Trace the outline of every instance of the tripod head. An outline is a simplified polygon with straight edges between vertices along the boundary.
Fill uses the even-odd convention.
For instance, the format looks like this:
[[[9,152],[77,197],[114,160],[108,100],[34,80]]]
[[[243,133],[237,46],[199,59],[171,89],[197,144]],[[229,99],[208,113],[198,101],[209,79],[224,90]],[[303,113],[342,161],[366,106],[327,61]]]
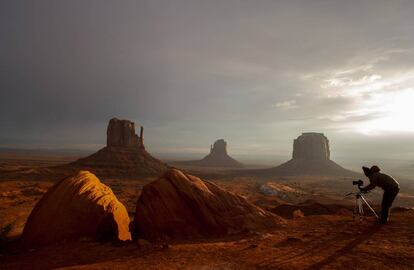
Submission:
[[[363,180],[359,179],[358,180],[352,181],[352,185],[358,187],[358,191],[356,192],[351,192],[345,195],[345,197],[352,195],[355,195],[357,197],[361,196],[360,195],[368,193],[368,191],[361,191],[361,187],[362,187],[364,183]]]
[[[363,184],[363,180],[359,179],[355,181],[352,181],[353,186],[354,185],[357,185],[359,189],[364,183]]]

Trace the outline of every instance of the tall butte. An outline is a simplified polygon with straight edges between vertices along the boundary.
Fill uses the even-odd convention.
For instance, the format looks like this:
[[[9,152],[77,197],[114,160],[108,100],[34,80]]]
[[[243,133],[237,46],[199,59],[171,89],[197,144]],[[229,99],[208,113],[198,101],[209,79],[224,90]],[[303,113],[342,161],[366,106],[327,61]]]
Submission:
[[[77,169],[88,170],[93,172],[100,177],[129,177],[162,175],[168,169],[167,165],[159,160],[151,156],[145,149],[144,142],[143,128],[141,125],[139,137],[135,132],[135,126],[134,122],[114,118],[109,121],[107,129],[107,145],[95,153],[87,157],[78,160],[68,165]]]
[[[227,143],[224,139],[220,139],[215,141],[215,142],[210,148],[210,153],[202,159],[198,160],[178,162],[177,164],[190,165],[194,166],[209,167],[232,167],[234,168],[239,167],[243,167],[243,164],[239,162],[230,156],[228,155],[227,148]]]
[[[294,140],[293,145],[293,150],[292,159],[278,166],[273,168],[255,171],[268,175],[279,175],[283,176],[308,175],[331,176],[354,176],[357,174],[342,167],[330,159],[330,147],[328,138],[323,133],[309,132],[308,133],[304,133]]]

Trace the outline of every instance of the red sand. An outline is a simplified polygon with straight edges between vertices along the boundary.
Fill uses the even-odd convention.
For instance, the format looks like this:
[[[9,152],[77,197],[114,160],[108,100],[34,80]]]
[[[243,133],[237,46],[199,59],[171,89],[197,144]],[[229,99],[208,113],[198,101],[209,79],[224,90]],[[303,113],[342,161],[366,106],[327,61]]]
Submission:
[[[353,221],[350,217],[338,216],[312,216],[290,221],[283,228],[262,233],[252,234],[237,238],[224,238],[201,242],[170,243],[169,248],[155,247],[138,247],[133,243],[120,246],[108,243],[102,244],[91,242],[77,242],[62,244],[32,251],[27,253],[14,255],[4,255],[0,257],[1,269],[23,269],[56,268],[89,269],[244,269],[388,269],[396,268],[401,269],[412,269],[414,260],[414,211],[395,213],[390,224],[386,226],[374,225],[372,219],[361,224]]]

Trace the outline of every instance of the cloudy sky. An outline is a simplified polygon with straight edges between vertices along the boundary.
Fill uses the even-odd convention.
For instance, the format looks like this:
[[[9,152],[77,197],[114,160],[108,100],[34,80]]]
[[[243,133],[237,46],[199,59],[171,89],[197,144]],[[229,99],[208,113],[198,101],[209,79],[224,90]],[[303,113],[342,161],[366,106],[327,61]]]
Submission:
[[[129,119],[145,127],[147,149],[157,153],[197,154],[205,152],[216,138],[225,138],[234,156],[253,157],[290,157],[293,139],[303,132],[314,131],[326,133],[331,142],[333,157],[345,161],[357,158],[363,160],[414,160],[414,2],[409,0],[335,1],[331,0],[241,1],[148,0],[122,1],[26,1],[11,0],[0,2],[0,147],[96,149],[105,143],[107,121],[112,117]]]

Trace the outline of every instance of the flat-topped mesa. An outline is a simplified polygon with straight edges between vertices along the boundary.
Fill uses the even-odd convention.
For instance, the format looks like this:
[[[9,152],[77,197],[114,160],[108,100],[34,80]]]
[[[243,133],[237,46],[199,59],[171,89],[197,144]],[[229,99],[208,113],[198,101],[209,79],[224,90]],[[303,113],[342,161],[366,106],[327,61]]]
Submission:
[[[304,133],[294,140],[292,159],[276,167],[267,169],[251,170],[253,172],[257,175],[276,176],[322,176],[359,177],[359,174],[346,169],[337,164],[330,159],[330,154],[329,141],[323,133],[307,132],[309,133]]]
[[[293,156],[292,154],[293,159],[315,159],[330,160],[330,154],[329,141],[326,136],[322,133],[308,132],[309,133],[304,133],[296,139],[294,140],[293,151]]]
[[[135,132],[135,126],[134,122],[126,120],[120,120],[116,118],[112,118],[108,124],[107,133],[107,147],[115,147],[138,148],[144,148],[143,135],[143,126],[140,127],[140,137]]]

